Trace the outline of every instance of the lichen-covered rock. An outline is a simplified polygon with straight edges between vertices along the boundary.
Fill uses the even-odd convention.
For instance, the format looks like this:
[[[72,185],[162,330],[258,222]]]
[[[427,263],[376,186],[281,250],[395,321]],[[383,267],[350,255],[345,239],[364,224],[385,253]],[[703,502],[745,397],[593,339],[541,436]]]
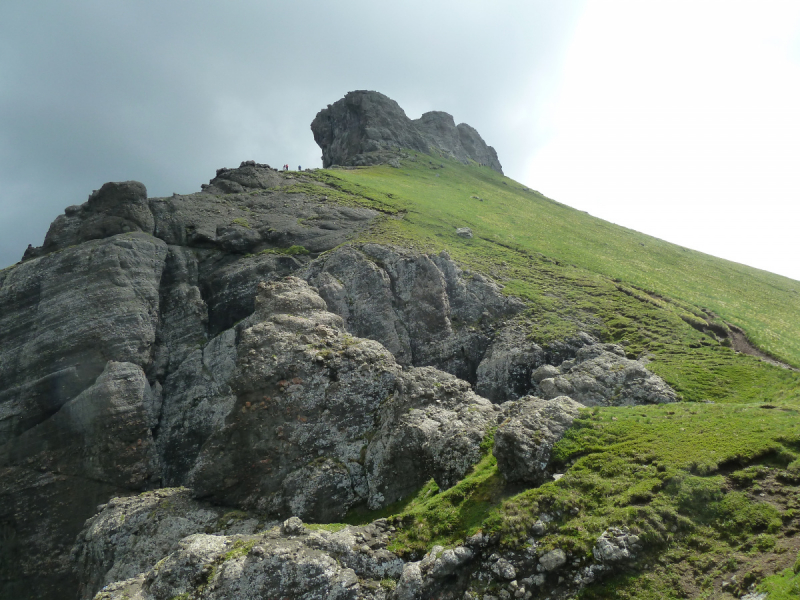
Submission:
[[[475,553],[470,549],[464,546],[447,549],[436,544],[420,561],[405,564],[396,589],[396,600],[420,600],[426,598],[439,597],[440,592],[453,597],[459,597],[457,590],[465,585],[465,576],[469,571],[468,567],[475,557]]]
[[[327,168],[333,165],[364,165],[384,163],[397,158],[398,151],[402,149],[447,156],[465,163],[473,161],[502,173],[502,169],[494,148],[487,146],[475,129],[463,123],[456,126],[452,116],[444,112],[434,111],[426,113],[416,120],[409,119],[397,102],[376,91],[352,91],[343,98],[319,112],[311,125],[315,140],[322,150],[323,167]]]
[[[541,395],[546,398],[567,395],[586,406],[624,406],[673,402],[677,400],[677,395],[661,378],[649,371],[642,362],[626,358],[623,347],[613,344],[590,344],[578,350],[573,361],[562,363],[559,376],[540,379],[538,383]]]
[[[627,527],[610,527],[604,531],[598,539],[596,544],[592,551],[595,559],[602,563],[618,563],[635,560],[635,552],[641,550],[642,546],[639,536],[632,534]]]
[[[539,558],[539,563],[545,571],[553,571],[560,568],[566,564],[567,560],[566,553],[561,548],[557,548],[546,553]]]
[[[442,489],[450,487],[466,475],[481,456],[480,444],[487,431],[496,421],[499,413],[491,403],[473,393],[468,383],[430,367],[406,370],[397,377],[394,392],[382,405],[377,415],[378,426],[375,431],[373,439],[366,449],[364,464],[369,486],[368,504],[370,508],[377,508],[403,498],[412,493],[432,477]]]
[[[433,477],[443,488],[454,484],[480,457],[480,442],[498,414],[488,401],[472,394],[468,384],[433,368],[402,370],[383,346],[373,341],[352,337],[344,331],[341,318],[327,311],[325,301],[303,280],[293,277],[261,285],[254,315],[240,326],[235,372],[230,383],[236,401],[224,423],[205,443],[187,478],[196,495],[220,503],[266,511],[276,515],[293,514],[309,520],[328,522],[341,519],[350,507],[364,502],[375,508],[391,503]]]
[[[72,559],[80,581],[80,598],[88,600],[101,588],[111,583],[133,578],[153,568],[157,562],[177,550],[180,540],[190,535],[201,532],[223,535],[251,534],[265,524],[241,511],[234,511],[194,501],[188,489],[166,488],[127,498],[114,498],[101,508],[100,512],[86,522],[72,551]]]
[[[492,566],[492,571],[496,576],[502,580],[512,580],[516,578],[516,570],[512,563],[504,558],[499,558]]]
[[[380,582],[399,579],[404,561],[384,548],[388,542],[389,527],[381,521],[362,527],[347,527],[335,532],[318,529],[306,529],[301,524],[290,531],[275,527],[259,534],[227,536],[198,533],[192,534],[171,545],[171,551],[139,575],[107,585],[94,597],[98,600],[166,600],[184,595],[210,600],[228,598],[257,599],[261,598],[348,599],[388,600],[388,590]],[[127,559],[141,565],[138,558],[128,555]]]
[[[582,405],[565,396],[547,400],[529,396],[505,405],[506,411],[506,418],[500,425],[495,433],[493,451],[497,461],[499,471],[508,481],[522,481],[534,484],[541,484],[546,480],[548,466],[554,444],[561,438],[577,416]]]

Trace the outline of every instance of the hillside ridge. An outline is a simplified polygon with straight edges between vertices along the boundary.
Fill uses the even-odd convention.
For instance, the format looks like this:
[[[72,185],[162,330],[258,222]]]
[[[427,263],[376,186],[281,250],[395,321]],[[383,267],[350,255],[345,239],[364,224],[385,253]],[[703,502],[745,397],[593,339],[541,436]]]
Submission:
[[[456,156],[452,118],[429,112],[425,122],[446,124],[439,147],[416,128],[388,132],[377,149],[346,155],[348,169],[281,171],[251,160],[219,171],[199,192],[152,199],[139,182],[109,182],[55,219],[41,247],[30,247],[21,262],[0,272],[0,582],[0,597],[163,600],[247,597],[414,599],[571,598],[737,597],[773,580],[792,585],[792,564],[800,549],[800,374],[737,351],[744,339],[795,366],[800,363],[795,282],[688,250],[602,221],[544,197],[469,156]],[[398,144],[417,133],[426,151]]]

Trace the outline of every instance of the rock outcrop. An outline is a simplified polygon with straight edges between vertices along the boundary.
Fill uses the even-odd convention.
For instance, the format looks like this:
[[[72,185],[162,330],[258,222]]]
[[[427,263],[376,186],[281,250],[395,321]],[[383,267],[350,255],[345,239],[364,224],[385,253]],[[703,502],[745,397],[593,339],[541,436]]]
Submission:
[[[150,199],[139,182],[107,183],[82,205],[70,207],[53,223],[42,247],[29,249],[22,263],[0,272],[0,570],[0,597],[54,599],[91,596],[104,585],[101,597],[138,598],[283,596],[388,598],[466,589],[476,572],[510,584],[509,572],[531,572],[531,563],[508,556],[488,560],[496,540],[430,553],[427,559],[407,564],[384,548],[391,528],[386,522],[334,532],[307,528],[297,521],[334,522],[354,508],[379,509],[414,494],[432,477],[443,490],[457,483],[481,457],[487,433],[499,424],[494,451],[507,478],[536,484],[546,478],[548,450],[574,417],[576,404],[622,404],[669,401],[675,394],[640,364],[585,333],[541,347],[529,338],[524,302],[505,295],[501,286],[481,274],[463,271],[446,252],[430,255],[394,246],[353,241],[380,216],[376,210],[338,204],[328,199],[342,193],[309,174],[287,174],[249,160],[236,169],[222,169],[196,194]],[[360,157],[413,145],[488,164],[480,137],[438,112],[412,123],[389,99],[365,97],[379,106],[365,111],[365,124],[385,108],[387,132],[375,150],[358,150]],[[563,387],[570,398],[518,400],[532,393],[550,398]],[[281,528],[262,531],[275,519],[289,518]],[[392,118],[409,126],[392,130]]]
[[[566,395],[586,406],[626,406],[675,402],[678,396],[662,379],[648,370],[643,362],[626,358],[624,350],[621,346],[613,344],[590,344],[579,349],[576,353],[575,358],[562,362],[557,369],[549,365],[542,366],[532,374],[533,381],[538,384],[539,393],[545,398],[554,398],[562,395]]]
[[[197,496],[219,503],[322,522],[339,521],[354,504],[366,504],[375,509],[399,499],[433,477],[444,489],[459,480],[480,457],[480,444],[489,426],[495,423],[497,414],[490,402],[472,393],[468,384],[433,368],[403,370],[381,344],[346,334],[339,317],[327,311],[325,302],[304,280],[292,277],[260,286],[254,315],[240,326],[235,372],[231,384],[236,399],[223,426],[209,437],[187,477]]]
[[[177,494],[157,493],[155,497],[141,497],[112,503],[89,522],[74,551],[81,563],[81,578],[85,582],[82,598],[102,600],[164,600],[187,597],[201,597],[206,599],[241,598],[375,599],[386,600],[390,591],[380,583],[395,580],[402,572],[403,560],[385,549],[391,528],[384,520],[363,527],[345,527],[336,531],[306,528],[296,517],[257,533],[251,532],[252,520],[218,515],[214,508],[178,497],[175,504],[164,508]],[[176,533],[197,528],[204,524],[210,533],[193,533],[176,540]],[[120,517],[132,515],[137,523],[131,526],[120,524]],[[116,535],[122,543],[112,549],[104,541]],[[113,556],[113,563],[104,559],[109,553]],[[148,536],[144,544],[137,533]],[[181,517],[175,515],[175,509],[181,509]]]
[[[100,189],[93,192],[86,203],[69,207],[51,224],[41,249],[30,248],[25,257],[30,258],[35,256],[76,245],[89,240],[107,238],[116,234],[141,231],[152,235],[155,225],[153,215],[148,206],[146,189],[144,185],[135,181],[105,183]]]
[[[521,312],[525,305],[516,298],[504,296],[497,285],[477,273],[463,273],[446,252],[431,257],[401,248],[370,244],[360,246],[340,248],[310,265],[303,275],[317,288],[331,310],[341,316],[347,329],[357,335],[380,341],[401,365],[434,366],[478,385],[478,390],[491,387],[496,393],[486,396],[494,401],[504,400],[514,391],[508,391],[508,383],[498,371],[479,368],[498,333],[497,328],[505,328],[507,320]],[[531,388],[529,367],[523,386],[526,390]],[[498,349],[496,354],[505,356],[506,351]],[[530,341],[522,347],[536,347]],[[536,367],[545,359],[543,353]]]
[[[444,112],[434,111],[426,113],[416,120],[409,119],[397,103],[384,95],[373,91],[355,91],[347,94],[343,98],[319,112],[311,125],[315,140],[322,150],[323,167],[327,168],[333,165],[371,165],[385,163],[396,159],[400,149],[413,150],[428,154],[442,155],[465,163],[474,162],[491,168],[502,173],[502,169],[495,150],[486,144],[475,129],[464,123],[456,125],[452,116]]]
[[[493,453],[497,459],[498,471],[509,481],[518,481],[538,485],[546,481],[548,467],[553,446],[561,438],[577,416],[582,405],[565,396],[547,400],[528,396],[515,402],[510,402],[505,405],[505,419],[497,429],[495,433]]]
[[[98,513],[86,522],[72,551],[72,559],[79,576],[80,599],[92,599],[98,590],[108,584],[133,578],[153,568],[160,560],[178,550],[181,539],[201,532],[216,535],[234,535],[251,534],[277,523],[261,521],[242,511],[235,511],[193,500],[189,489],[165,488],[126,498],[115,498],[98,507]]]
[[[532,536],[526,549],[510,550],[501,546],[497,537],[477,533],[449,550],[437,544],[418,560],[406,560],[388,549],[395,529],[391,522],[381,518],[365,526],[313,526],[294,516],[281,523],[264,523],[241,511],[222,514],[219,508],[190,499],[186,490],[161,490],[130,498],[112,500],[87,522],[72,551],[82,585],[81,600],[165,600],[188,597],[210,600],[220,598],[334,598],[386,600],[421,600],[425,598],[568,598],[577,596],[584,587],[614,573],[623,572],[636,565],[637,555],[646,548],[638,536],[626,528],[609,527],[598,536],[592,555],[559,547],[543,549]],[[542,513],[539,523],[551,521],[552,517]]]

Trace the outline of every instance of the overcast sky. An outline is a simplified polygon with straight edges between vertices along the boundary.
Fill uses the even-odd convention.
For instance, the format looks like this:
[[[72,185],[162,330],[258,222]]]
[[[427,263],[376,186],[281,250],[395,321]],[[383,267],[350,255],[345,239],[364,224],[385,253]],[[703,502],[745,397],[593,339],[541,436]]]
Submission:
[[[311,1],[201,0],[0,0],[0,268],[18,261],[28,244],[40,245],[51,221],[69,205],[81,203],[106,181],[140,180],[152,197],[197,191],[219,169],[250,159],[275,165],[322,166],[309,126],[317,111],[355,89],[375,89],[398,101],[412,119],[429,110],[443,110],[476,128],[497,151],[507,175],[555,199],[605,219],[694,249],[800,279],[800,2],[556,0],[485,0],[377,2],[370,0]]]

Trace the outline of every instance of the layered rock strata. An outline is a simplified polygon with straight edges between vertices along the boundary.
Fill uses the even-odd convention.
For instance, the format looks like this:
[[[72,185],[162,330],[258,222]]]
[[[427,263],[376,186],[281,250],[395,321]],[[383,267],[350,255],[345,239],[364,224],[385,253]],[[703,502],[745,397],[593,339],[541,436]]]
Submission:
[[[53,224],[42,247],[29,249],[23,262],[0,272],[0,527],[0,598],[70,598],[81,580],[85,598],[112,580],[135,578],[175,551],[186,536],[215,533],[256,535],[256,521],[240,530],[216,522],[231,511],[252,511],[264,519],[298,516],[308,521],[336,521],[352,507],[379,508],[408,496],[433,477],[442,489],[457,483],[481,456],[481,444],[489,428],[523,418],[506,402],[572,385],[572,398],[588,405],[669,401],[675,395],[640,363],[628,360],[586,333],[543,349],[527,336],[521,301],[504,295],[501,287],[478,273],[465,272],[444,252],[432,256],[388,245],[345,243],[371,225],[376,211],[337,205],[326,199],[330,189],[304,174],[287,174],[249,161],[237,169],[223,169],[197,194],[150,199],[136,181],[105,185],[83,205],[68,208]],[[103,526],[82,534],[75,573],[69,552],[86,519],[110,499],[183,484],[192,487],[177,497],[153,496],[139,507],[121,499],[103,509]],[[217,540],[188,541],[182,564],[220,557]],[[145,523],[166,501],[192,513],[162,517],[164,530]],[[110,512],[140,529],[111,528]],[[541,422],[531,428],[550,431],[549,445],[563,429]],[[292,557],[280,551],[276,568],[292,570]],[[521,436],[511,453],[524,463],[525,449]],[[117,550],[142,559],[118,565]],[[345,568],[324,572],[350,581]],[[175,567],[170,578],[193,571]],[[148,545],[168,530],[163,544]],[[546,456],[546,446],[527,453]],[[142,590],[159,589],[142,580]],[[165,583],[164,594],[179,589]]]

